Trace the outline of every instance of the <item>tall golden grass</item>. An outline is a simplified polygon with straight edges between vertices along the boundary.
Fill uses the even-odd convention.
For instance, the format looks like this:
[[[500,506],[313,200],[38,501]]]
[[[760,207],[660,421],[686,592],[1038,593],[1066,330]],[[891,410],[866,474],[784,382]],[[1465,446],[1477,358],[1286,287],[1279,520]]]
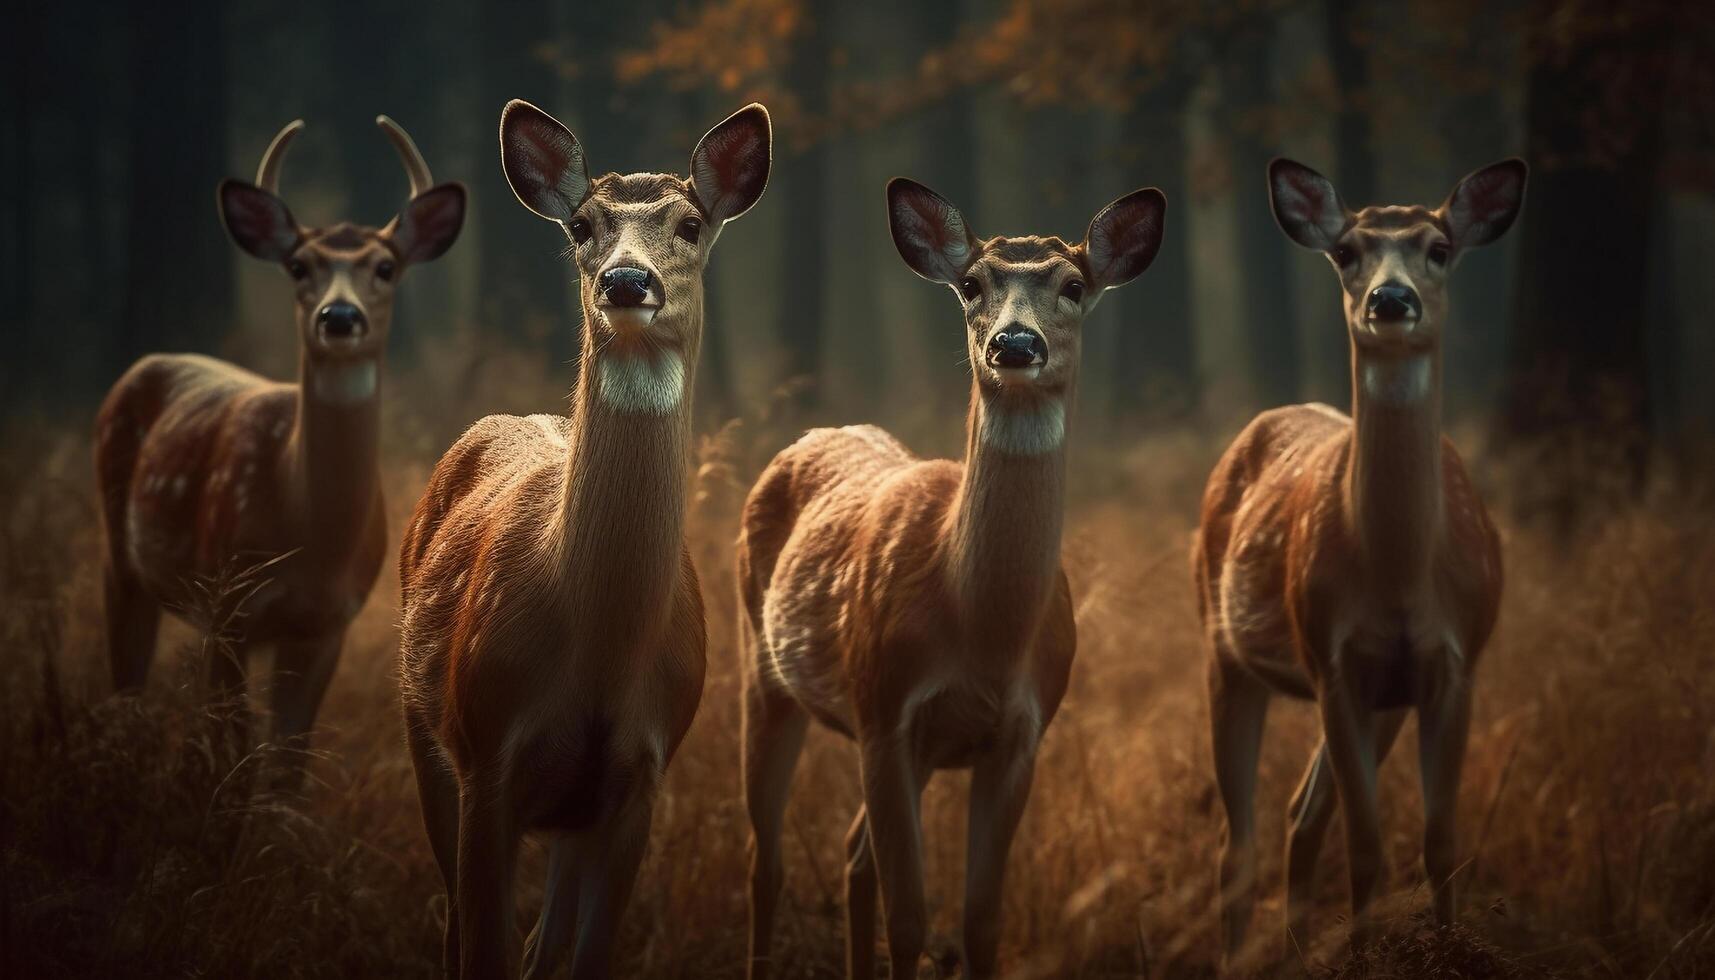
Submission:
[[[12,425],[0,493],[0,973],[9,976],[431,976],[437,972],[445,899],[421,826],[395,700],[396,584],[389,569],[355,625],[322,713],[310,781],[300,794],[271,795],[264,775],[276,753],[245,740],[246,709],[204,704],[197,675],[205,644],[195,628],[168,626],[149,690],[141,697],[110,697],[102,648],[96,524],[84,431]],[[1391,881],[1389,938],[1355,959],[1337,942],[1345,888],[1338,828],[1326,851],[1317,942],[1289,949],[1283,935],[1281,847],[1263,848],[1258,961],[1265,975],[1333,977],[1715,977],[1715,519],[1704,498],[1665,485],[1605,513],[1574,536],[1505,524],[1508,584],[1501,625],[1480,669],[1477,715],[1461,797],[1461,925],[1444,931],[1424,920],[1414,739],[1409,728],[1383,770],[1381,793]],[[1215,958],[1214,869],[1222,822],[1209,770],[1201,648],[1186,553],[1202,482],[1225,436],[1188,430],[1076,453],[1065,554],[1076,598],[1080,647],[1071,690],[1045,741],[1032,799],[1009,864],[1003,960],[1015,977],[1209,976]],[[738,779],[739,681],[734,643],[732,542],[747,480],[798,426],[778,412],[712,428],[701,441],[690,533],[708,604],[711,666],[700,715],[668,775],[626,929],[621,975],[656,978],[743,976],[747,826]],[[777,946],[784,977],[834,977],[842,974],[842,834],[858,804],[855,755],[843,739],[818,731],[801,761],[787,823],[787,893]],[[389,411],[386,475],[394,529],[401,526],[436,455],[468,404],[545,410],[563,397],[539,386],[444,396],[449,380],[428,369],[399,383]],[[929,788],[924,807],[929,893],[939,949],[955,943],[962,880],[964,776],[944,773]],[[1316,740],[1311,710],[1277,701],[1263,754],[1259,811],[1261,841],[1284,841],[1284,803]],[[544,861],[534,846],[521,868],[520,923],[534,919]],[[1501,505],[1529,480],[1478,460],[1490,500]]]

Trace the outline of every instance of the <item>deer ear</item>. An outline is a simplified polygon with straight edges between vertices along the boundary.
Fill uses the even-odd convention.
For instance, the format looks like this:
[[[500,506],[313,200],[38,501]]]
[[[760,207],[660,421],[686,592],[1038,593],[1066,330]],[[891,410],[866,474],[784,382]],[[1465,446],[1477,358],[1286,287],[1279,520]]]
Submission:
[[[759,200],[765,189],[771,168],[772,131],[769,113],[761,104],[752,103],[731,115],[706,133],[693,151],[690,167],[691,183],[699,201],[712,221],[725,222],[744,214]]]
[[[412,264],[436,260],[449,249],[460,233],[465,215],[467,194],[463,185],[455,181],[435,186],[412,198],[389,228],[388,233],[395,247],[406,263]]]
[[[569,221],[588,195],[590,184],[583,149],[573,134],[553,116],[523,100],[512,100],[503,109],[500,125],[500,140],[503,171],[514,194],[525,207],[544,219],[562,222]]]
[[[267,261],[283,261],[294,251],[301,238],[301,231],[283,201],[273,194],[242,181],[228,179],[222,181],[217,190],[217,205],[222,222],[233,241],[248,254]]]
[[[1455,249],[1485,245],[1495,241],[1509,230],[1522,206],[1529,169],[1522,159],[1510,158],[1474,172],[1462,179],[1441,208]]]
[[[1268,173],[1271,207],[1278,224],[1289,238],[1303,246],[1323,251],[1331,249],[1350,221],[1350,215],[1331,182],[1317,171],[1289,159],[1277,158],[1269,164]]]
[[[1166,198],[1157,188],[1146,188],[1127,195],[1107,205],[1092,219],[1087,232],[1084,246],[1093,288],[1099,291],[1125,284],[1143,272],[1157,255],[1163,240]]]
[[[895,245],[907,265],[921,277],[940,283],[954,283],[969,266],[976,251],[977,240],[970,232],[963,216],[952,204],[928,187],[900,176],[887,184],[887,196],[890,230]]]

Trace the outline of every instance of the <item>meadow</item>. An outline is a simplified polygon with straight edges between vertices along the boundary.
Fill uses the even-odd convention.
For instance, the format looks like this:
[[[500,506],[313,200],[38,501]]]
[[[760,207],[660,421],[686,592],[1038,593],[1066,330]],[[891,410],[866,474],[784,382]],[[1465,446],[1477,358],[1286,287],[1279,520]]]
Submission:
[[[203,628],[170,621],[144,696],[111,697],[103,649],[96,521],[85,419],[10,427],[0,488],[0,974],[13,977],[436,976],[446,900],[421,825],[394,684],[398,582],[389,566],[352,631],[322,714],[306,786],[284,796],[265,789],[279,753],[245,740],[246,708],[205,704],[199,664],[214,644]],[[1338,942],[1346,881],[1337,821],[1320,874],[1319,941],[1289,949],[1282,933],[1285,802],[1316,741],[1311,707],[1277,700],[1270,718],[1258,800],[1262,858],[1256,970],[1286,977],[1631,977],[1687,980],[1715,975],[1715,512],[1706,493],[1669,478],[1609,500],[1573,533],[1506,517],[1530,494],[1530,461],[1471,454],[1479,480],[1504,529],[1508,577],[1501,624],[1478,672],[1477,711],[1461,795],[1461,923],[1439,930],[1425,917],[1415,739],[1410,725],[1382,771],[1381,795],[1389,865],[1388,938],[1355,959]],[[1186,556],[1203,479],[1233,428],[1211,425],[1075,445],[1065,555],[1076,601],[1079,648],[1071,690],[1044,743],[1032,798],[1009,863],[1002,960],[1016,978],[1211,976],[1216,953],[1214,867],[1223,826],[1209,765],[1203,658]],[[690,536],[709,610],[709,675],[699,716],[668,774],[626,929],[621,975],[654,978],[743,976],[748,832],[738,773],[739,699],[731,564],[738,509],[751,476],[803,423],[784,409],[709,426],[699,443]],[[842,835],[859,801],[854,752],[841,737],[815,731],[800,764],[787,824],[787,893],[776,942],[784,977],[837,977],[843,965]],[[426,368],[390,387],[384,471],[394,540],[441,446],[482,405],[553,411],[565,397],[552,380],[482,389]],[[924,804],[929,899],[942,962],[956,940],[963,858],[965,777],[950,772],[932,782]],[[520,873],[520,927],[534,921],[544,849],[530,846]],[[936,422],[940,443],[956,445],[957,420]]]

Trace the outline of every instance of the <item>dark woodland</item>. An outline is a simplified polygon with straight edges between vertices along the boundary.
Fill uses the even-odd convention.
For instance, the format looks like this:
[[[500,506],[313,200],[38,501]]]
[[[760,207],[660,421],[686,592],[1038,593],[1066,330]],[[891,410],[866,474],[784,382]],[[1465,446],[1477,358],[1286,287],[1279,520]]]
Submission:
[[[980,235],[1078,235],[1105,202],[1152,185],[1168,198],[1165,243],[1145,275],[1106,297],[1085,325],[1063,544],[1077,618],[1078,660],[1010,857],[1001,958],[1007,977],[1212,977],[1219,962],[1216,856],[1224,831],[1211,768],[1202,637],[1186,562],[1204,480],[1227,443],[1261,409],[1298,402],[1353,403],[1344,312],[1326,260],[1287,241],[1270,210],[1264,168],[1283,155],[1328,174],[1349,204],[1439,204],[1462,175],[1510,155],[1530,163],[1529,192],[1511,234],[1458,265],[1445,348],[1445,424],[1502,533],[1507,592],[1480,675],[1461,791],[1460,921],[1442,928],[1426,915],[1414,722],[1379,778],[1387,876],[1385,937],[1354,956],[1336,936],[1345,905],[1344,849],[1331,842],[1317,881],[1323,935],[1295,950],[1279,935],[1285,802],[1319,735],[1313,709],[1283,702],[1273,709],[1259,790],[1262,977],[1715,978],[1715,383],[1715,305],[1699,291],[1715,268],[1715,5],[1658,0],[1155,0],[709,0],[267,3],[260,0],[53,4],[25,0],[0,29],[0,587],[0,977],[438,977],[446,903],[423,828],[397,710],[398,540],[436,460],[470,423],[489,413],[565,412],[580,352],[579,283],[560,234],[518,204],[498,163],[496,124],[508,99],[525,98],[562,119],[587,149],[590,172],[687,171],[687,151],[711,125],[752,100],[773,114],[774,169],[758,206],[724,232],[708,269],[687,531],[707,610],[709,674],[695,723],[666,777],[615,969],[632,977],[743,977],[747,827],[739,770],[734,541],[746,492],[772,456],[810,426],[876,422],[922,455],[960,457],[971,377],[955,298],[904,267],[889,234],[883,186],[905,174],[956,202]],[[201,668],[220,626],[197,614],[169,621],[146,692],[115,696],[105,662],[93,441],[97,406],[128,365],[152,351],[200,351],[284,380],[299,364],[287,277],[233,247],[216,215],[216,184],[250,176],[280,126],[305,119],[279,188],[303,224],[383,223],[408,200],[398,158],[374,124],[383,112],[407,127],[439,179],[469,188],[464,233],[446,255],[403,276],[390,337],[380,439],[389,552],[323,702],[302,788],[278,790],[267,773],[289,749],[255,742],[248,704],[208,705]],[[788,810],[777,976],[842,977],[842,834],[861,797],[850,743],[812,733]],[[934,781],[922,805],[934,951],[957,941],[967,777]],[[540,904],[545,853],[527,846],[519,874],[521,922]]]

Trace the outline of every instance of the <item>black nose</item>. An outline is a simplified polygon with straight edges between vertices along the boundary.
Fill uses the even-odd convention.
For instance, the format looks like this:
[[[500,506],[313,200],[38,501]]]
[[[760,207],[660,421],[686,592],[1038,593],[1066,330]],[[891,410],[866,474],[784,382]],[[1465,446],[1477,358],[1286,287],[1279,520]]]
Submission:
[[[1394,322],[1420,318],[1421,310],[1419,297],[1411,287],[1393,283],[1388,283],[1377,287],[1369,294],[1367,308],[1368,318],[1375,321]]]
[[[987,346],[987,359],[991,365],[1004,368],[1023,368],[1045,360],[1047,351],[1044,339],[1036,332],[1027,328],[1015,327],[998,332],[991,337]]]
[[[602,273],[598,284],[607,302],[617,307],[635,307],[643,304],[648,295],[652,280],[650,273],[644,270],[630,267],[615,267]]]
[[[316,323],[325,337],[354,338],[362,336],[367,331],[367,321],[363,312],[353,304],[340,302],[326,305],[319,310]]]

